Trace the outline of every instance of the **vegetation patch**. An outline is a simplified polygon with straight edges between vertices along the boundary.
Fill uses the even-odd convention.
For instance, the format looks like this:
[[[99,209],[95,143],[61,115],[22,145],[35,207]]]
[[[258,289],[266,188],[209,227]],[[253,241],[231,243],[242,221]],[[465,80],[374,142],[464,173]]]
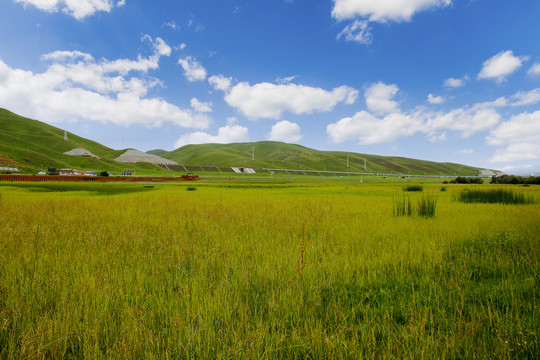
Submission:
[[[423,187],[420,185],[409,185],[402,189],[405,191],[412,192],[419,192],[423,191]]]
[[[415,214],[422,217],[431,217],[435,216],[436,209],[437,203],[437,196],[430,194],[423,195],[414,202],[409,196],[397,197],[394,198],[393,211],[393,216],[412,216]]]
[[[534,202],[534,198],[530,196],[526,196],[524,193],[516,192],[506,189],[499,189],[477,190],[466,189],[459,193],[457,200],[464,203],[489,203],[512,204],[530,204]]]
[[[1,187],[12,187],[24,189],[30,192],[45,192],[52,193],[56,192],[60,193],[67,192],[86,192],[95,195],[112,195],[150,191],[154,187],[119,184],[105,184],[101,183],[97,184],[79,183],[72,182],[74,183],[6,183],[0,184]]]

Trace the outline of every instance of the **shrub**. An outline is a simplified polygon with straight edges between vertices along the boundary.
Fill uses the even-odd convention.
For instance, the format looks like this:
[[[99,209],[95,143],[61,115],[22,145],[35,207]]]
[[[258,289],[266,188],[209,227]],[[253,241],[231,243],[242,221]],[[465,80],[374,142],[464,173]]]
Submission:
[[[459,176],[455,179],[450,181],[450,183],[456,184],[454,183],[465,184],[483,184],[483,179],[482,179],[478,177],[463,177]]]
[[[440,188],[442,189],[439,189],[443,192],[448,190],[447,189],[444,185],[443,187]]]
[[[189,188],[188,186],[186,190],[189,191],[196,191],[197,190],[196,187],[190,186]]]
[[[423,189],[423,187],[419,185],[409,185],[402,190],[411,192],[415,191],[422,191]]]
[[[100,172],[99,176],[101,176],[105,177],[109,176],[109,173],[107,171],[104,171]]]
[[[481,190],[468,190],[468,189],[461,192],[458,197],[458,200],[465,203],[490,203],[513,204],[528,204],[533,202],[531,198],[526,196],[522,193],[516,193],[511,190],[503,189]]]

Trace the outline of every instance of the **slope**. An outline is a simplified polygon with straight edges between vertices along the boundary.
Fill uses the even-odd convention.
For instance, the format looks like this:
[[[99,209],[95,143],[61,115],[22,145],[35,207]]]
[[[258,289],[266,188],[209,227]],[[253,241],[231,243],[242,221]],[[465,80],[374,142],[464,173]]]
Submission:
[[[123,154],[124,150],[114,150],[95,142],[68,132],[68,140],[64,141],[64,130],[55,127],[50,125],[15,114],[5,109],[0,108],[0,165],[9,164],[18,168],[23,172],[35,172],[49,167],[62,168],[77,168],[91,170],[121,171],[126,166],[111,160]],[[84,148],[100,158],[64,155],[63,153],[75,148]],[[150,169],[156,169],[152,164],[137,164],[129,167],[137,170]]]
[[[162,157],[173,160],[181,164],[211,165],[222,166],[239,166],[257,168],[292,169],[362,172],[413,175],[452,175],[473,176],[478,175],[480,168],[451,163],[443,163],[399,157],[391,157],[348,152],[328,151],[320,151],[299,145],[270,141],[263,141],[252,143],[188,145],[167,153],[161,153]],[[255,160],[252,160],[253,150],[255,155]],[[347,157],[350,165],[347,170]],[[364,160],[366,165],[364,170]]]

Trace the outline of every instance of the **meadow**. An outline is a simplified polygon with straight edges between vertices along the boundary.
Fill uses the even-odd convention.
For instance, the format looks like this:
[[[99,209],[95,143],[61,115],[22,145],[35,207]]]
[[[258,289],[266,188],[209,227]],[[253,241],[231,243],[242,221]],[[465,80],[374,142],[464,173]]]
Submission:
[[[372,179],[330,182],[272,179],[257,181],[220,179],[212,181],[140,184],[0,183],[0,359],[115,359],[138,358],[161,359],[247,359],[470,358],[539,359],[538,335],[540,320],[539,298],[540,186],[444,185],[433,181],[420,184],[422,191],[404,192],[405,183]],[[457,195],[465,189],[491,189],[495,187],[525,194],[531,203],[515,205],[459,202]],[[395,216],[395,202],[405,196],[414,204],[424,196],[436,199],[434,216]]]

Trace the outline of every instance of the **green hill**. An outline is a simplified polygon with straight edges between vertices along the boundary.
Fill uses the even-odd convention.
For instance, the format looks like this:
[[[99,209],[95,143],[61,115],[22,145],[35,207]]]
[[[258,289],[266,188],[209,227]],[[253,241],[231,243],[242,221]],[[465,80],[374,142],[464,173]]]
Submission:
[[[348,152],[326,151],[319,151],[299,145],[268,141],[251,143],[188,145],[170,152],[160,149],[147,152],[187,165],[208,165],[237,167],[314,170],[347,172],[347,157],[349,161],[349,172],[386,173],[420,175],[455,175],[470,176],[478,174],[479,168],[450,163],[442,163],[398,157],[389,157]],[[64,130],[44,123],[17,115],[5,109],[0,109],[0,166],[16,167],[26,173],[32,173],[52,167],[59,168],[74,168],[87,170],[119,172],[123,170],[140,171],[162,171],[152,164],[144,163],[126,165],[113,161],[126,150],[115,150],[68,132],[68,140],[64,141]],[[64,153],[75,148],[84,148],[100,158],[64,155]],[[255,160],[251,160],[253,148],[255,153]],[[367,166],[364,170],[364,160]]]
[[[188,145],[167,153],[159,153],[163,157],[175,161],[181,164],[229,166],[259,168],[292,169],[338,171],[347,172],[347,156],[349,160],[349,172],[386,173],[420,175],[452,175],[473,176],[478,175],[480,168],[451,163],[443,163],[399,157],[381,156],[348,152],[326,151],[319,151],[298,145],[269,141],[263,141],[252,143]],[[255,153],[255,160],[251,160],[253,148]],[[366,166],[364,170],[364,159]]]
[[[17,167],[24,173],[32,173],[52,167],[57,168],[72,168],[101,171],[120,171],[128,167],[113,160],[126,150],[114,150],[95,142],[68,132],[68,141],[64,141],[64,130],[55,127],[42,122],[17,115],[5,109],[0,108],[0,166]],[[100,158],[100,159],[88,157],[64,155],[63,153],[75,148],[84,148]],[[129,170],[149,170],[158,169],[152,164],[129,164]]]

